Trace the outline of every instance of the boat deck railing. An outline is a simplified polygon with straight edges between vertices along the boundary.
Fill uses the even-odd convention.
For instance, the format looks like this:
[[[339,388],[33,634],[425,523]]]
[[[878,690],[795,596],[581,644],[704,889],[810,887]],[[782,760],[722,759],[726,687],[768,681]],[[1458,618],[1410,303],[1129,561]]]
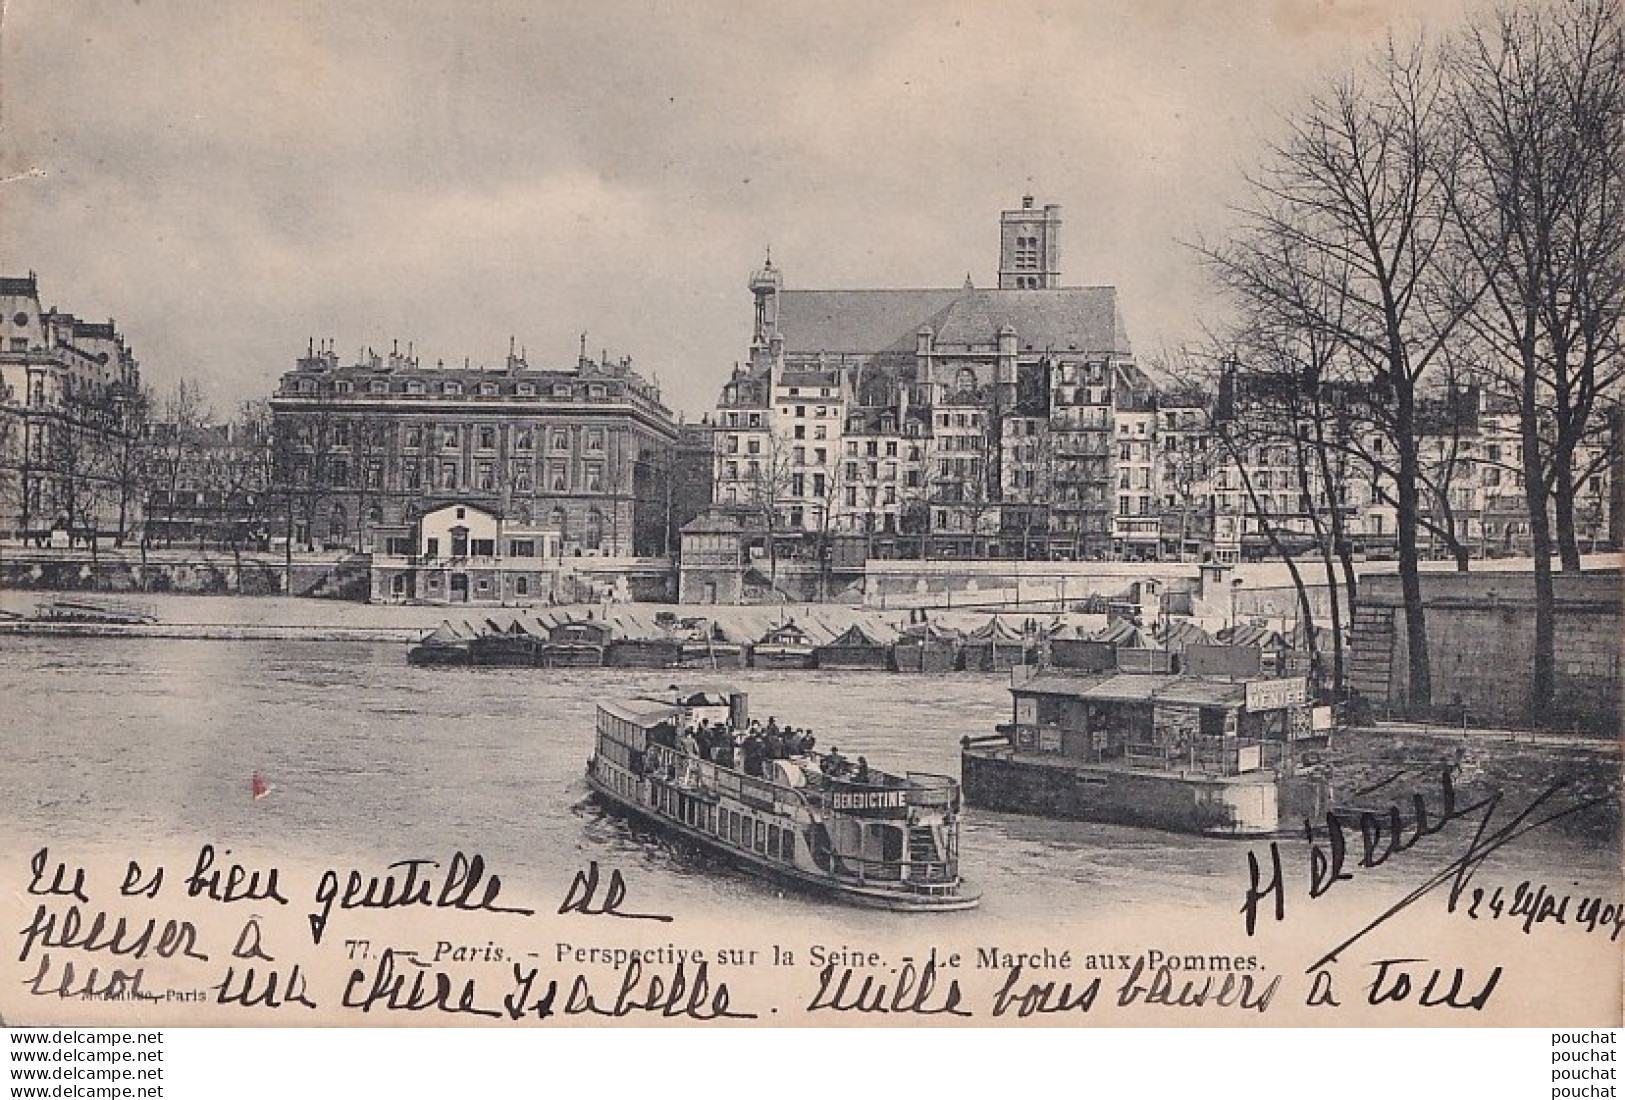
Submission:
[[[1062,730],[1059,726],[1000,724],[995,734],[961,738],[965,750],[1020,752],[1058,761],[1123,767],[1135,770],[1172,772],[1217,777],[1228,777],[1287,764],[1290,745],[1284,741],[1272,739],[1200,736],[1178,745],[1123,741],[1118,737],[1104,749],[1094,744],[1084,756],[1067,756],[1056,750],[1018,749],[1017,734],[1024,729],[1032,731],[1034,744],[1049,742],[1060,746]]]
[[[781,802],[823,809],[825,805],[826,784],[832,779],[815,768],[810,757],[800,766],[809,781],[806,786],[797,787],[750,775],[668,746],[650,745],[647,750],[658,767],[671,769],[673,782],[680,786],[712,792],[719,791],[756,802]],[[896,777],[876,770],[870,783],[858,783],[846,776],[837,780],[845,790],[902,791],[906,805],[923,809],[950,812],[957,808],[958,784],[952,778],[932,773],[908,772],[905,777]]]
[[[957,864],[952,862],[928,861],[907,864],[897,861],[872,860],[842,855],[834,857],[836,877],[853,881],[863,885],[871,883],[902,887],[924,893],[948,893],[958,886]]]

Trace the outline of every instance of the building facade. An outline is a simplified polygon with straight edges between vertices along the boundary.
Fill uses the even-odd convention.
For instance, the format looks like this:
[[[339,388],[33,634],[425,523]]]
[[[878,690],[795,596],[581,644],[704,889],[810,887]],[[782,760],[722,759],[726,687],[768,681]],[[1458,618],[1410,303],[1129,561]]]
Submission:
[[[330,346],[312,347],[282,379],[271,402],[277,488],[290,502],[286,523],[296,544],[365,549],[377,527],[412,528],[427,514],[448,505],[473,505],[518,528],[550,531],[562,555],[661,555],[672,542],[672,467],[679,426],[655,387],[623,360],[579,358],[573,370],[538,369],[511,349],[505,364],[497,368],[426,366],[410,353],[364,354],[356,363],[342,364]]]
[[[122,538],[139,524],[139,437],[141,381],[138,363],[113,322],[90,322],[42,305],[35,274],[24,277],[0,277],[0,536],[44,542],[47,538],[75,542],[93,538]]]

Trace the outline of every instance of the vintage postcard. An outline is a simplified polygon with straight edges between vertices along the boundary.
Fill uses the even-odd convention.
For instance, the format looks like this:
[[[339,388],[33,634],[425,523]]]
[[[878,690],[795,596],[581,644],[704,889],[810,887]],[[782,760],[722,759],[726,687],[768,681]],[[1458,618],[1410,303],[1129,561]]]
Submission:
[[[8,1026],[1621,1026],[1621,545],[1625,532],[1621,17],[1612,4],[1370,2],[745,4],[13,3],[0,12],[0,1009]]]

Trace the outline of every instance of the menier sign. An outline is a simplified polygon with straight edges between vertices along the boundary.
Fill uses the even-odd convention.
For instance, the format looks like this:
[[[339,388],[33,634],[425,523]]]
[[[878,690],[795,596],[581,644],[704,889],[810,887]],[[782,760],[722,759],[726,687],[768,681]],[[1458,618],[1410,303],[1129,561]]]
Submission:
[[[1250,680],[1246,683],[1245,707],[1250,712],[1277,710],[1306,704],[1308,700],[1308,684],[1306,676],[1276,679]]]

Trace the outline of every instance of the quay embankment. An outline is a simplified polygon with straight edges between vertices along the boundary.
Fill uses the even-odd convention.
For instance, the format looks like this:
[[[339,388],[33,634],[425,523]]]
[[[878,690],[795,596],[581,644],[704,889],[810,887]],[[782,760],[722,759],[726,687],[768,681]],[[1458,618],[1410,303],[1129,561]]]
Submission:
[[[0,593],[0,637],[22,635],[97,638],[175,638],[236,641],[349,641],[410,644],[447,621],[476,630],[506,630],[517,622],[529,627],[590,618],[607,621],[621,637],[654,638],[671,632],[671,621],[697,619],[719,626],[731,636],[755,639],[782,622],[795,621],[816,638],[834,638],[854,625],[880,633],[894,633],[909,622],[911,610],[881,611],[835,605],[726,606],[701,608],[647,603],[566,604],[530,607],[391,605],[273,596],[246,597],[166,594],[122,594],[109,600],[96,593],[72,593],[92,606],[110,604],[129,611],[144,621],[116,622],[40,617],[59,593],[10,590]],[[989,620],[988,612],[948,612],[931,618],[954,629],[972,630]]]

